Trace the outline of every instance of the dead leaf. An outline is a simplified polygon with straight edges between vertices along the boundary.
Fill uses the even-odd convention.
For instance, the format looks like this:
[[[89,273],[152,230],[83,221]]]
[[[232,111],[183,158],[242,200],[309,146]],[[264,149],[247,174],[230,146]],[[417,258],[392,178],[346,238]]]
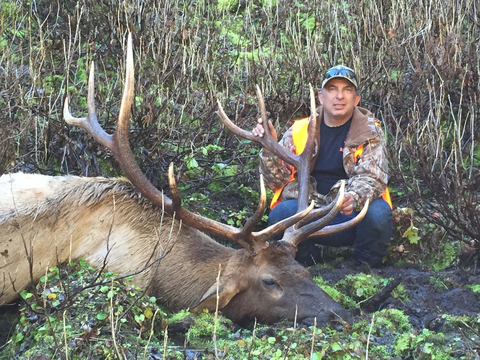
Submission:
[[[392,28],[390,28],[388,33],[389,39],[391,39],[395,37],[395,30]]]

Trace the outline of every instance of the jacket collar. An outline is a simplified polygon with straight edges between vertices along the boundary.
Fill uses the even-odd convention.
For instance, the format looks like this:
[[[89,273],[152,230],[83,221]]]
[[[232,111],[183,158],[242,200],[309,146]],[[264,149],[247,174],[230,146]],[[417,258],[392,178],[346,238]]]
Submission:
[[[354,109],[351,126],[345,142],[345,145],[349,147],[355,147],[368,141],[379,136],[378,130],[375,124],[375,119],[372,113],[368,110],[357,106]]]
[[[354,108],[351,125],[345,141],[345,146],[350,147],[357,147],[367,141],[379,136],[375,123],[375,119],[372,113],[368,110],[364,108],[358,106]],[[323,118],[323,106],[320,105],[317,109],[317,114]]]

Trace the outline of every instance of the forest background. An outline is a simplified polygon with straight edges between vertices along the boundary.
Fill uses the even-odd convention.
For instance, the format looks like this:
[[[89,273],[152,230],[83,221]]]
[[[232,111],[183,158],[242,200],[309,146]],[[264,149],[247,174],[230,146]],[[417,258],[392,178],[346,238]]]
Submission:
[[[250,129],[255,125],[258,113],[255,85],[262,87],[268,112],[280,134],[295,120],[309,114],[308,85],[318,90],[325,69],[343,63],[356,71],[362,96],[361,105],[371,110],[381,122],[387,136],[391,193],[395,207],[395,235],[386,260],[420,264],[438,270],[457,265],[477,267],[480,244],[480,129],[478,125],[480,108],[480,13],[478,0],[403,0],[327,1],[267,0],[167,1],[163,0],[111,1],[6,1],[0,2],[0,174],[18,171],[55,175],[64,174],[122,176],[111,154],[82,131],[65,125],[62,114],[64,97],[69,94],[72,111],[78,116],[85,115],[88,72],[91,61],[96,63],[95,77],[97,112],[104,128],[113,132],[118,112],[124,76],[126,38],[129,31],[133,33],[135,72],[135,98],[131,119],[130,143],[139,165],[157,187],[168,188],[165,175],[170,161],[176,165],[185,206],[201,214],[238,226],[254,212],[258,199],[258,146],[237,138],[223,128],[216,113],[219,98],[227,113],[241,128]]]

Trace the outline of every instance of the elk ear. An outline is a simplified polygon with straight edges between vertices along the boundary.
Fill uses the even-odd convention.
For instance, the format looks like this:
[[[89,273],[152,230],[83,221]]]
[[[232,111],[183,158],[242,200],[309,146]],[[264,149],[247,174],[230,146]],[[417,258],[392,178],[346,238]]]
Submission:
[[[199,303],[189,310],[194,313],[196,313],[206,309],[211,312],[216,311],[217,297],[217,285],[215,282],[207,291],[202,298]],[[226,284],[220,284],[218,288],[218,308],[219,310],[225,307],[231,300],[234,296],[240,292],[239,286],[234,282],[230,282]]]

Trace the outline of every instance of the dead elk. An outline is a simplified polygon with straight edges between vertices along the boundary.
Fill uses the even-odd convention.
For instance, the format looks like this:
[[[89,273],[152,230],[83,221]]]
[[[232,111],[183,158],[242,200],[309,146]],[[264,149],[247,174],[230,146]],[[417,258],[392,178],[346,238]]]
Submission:
[[[68,110],[68,98],[65,102],[64,117],[68,123],[86,129],[97,141],[111,150],[128,179],[87,178],[72,176],[55,177],[17,173],[3,175],[0,179],[0,249],[2,253],[0,269],[0,305],[13,300],[29,283],[44,274],[46,268],[73,258],[82,258],[100,268],[105,261],[107,269],[120,274],[135,274],[134,281],[138,286],[146,288],[172,310],[190,308],[194,311],[205,309],[214,310],[216,306],[217,274],[221,267],[218,306],[224,315],[239,323],[255,319],[266,324],[285,319],[312,322],[315,317],[320,324],[333,320],[351,320],[350,314],[334,301],[311,280],[308,271],[294,260],[297,245],[307,238],[340,231],[359,222],[367,209],[349,223],[333,226],[328,224],[337,213],[343,198],[343,187],[335,202],[323,208],[313,210],[307,203],[308,160],[318,146],[314,136],[309,137],[305,151],[299,155],[292,154],[278,145],[269,132],[261,139],[252,136],[250,132],[238,128],[228,119],[219,102],[219,116],[227,127],[237,135],[257,142],[297,168],[300,185],[299,209],[296,215],[259,232],[254,232],[253,228],[260,220],[265,208],[266,199],[263,181],[260,203],[254,215],[239,229],[202,217],[182,208],[171,165],[169,175],[171,200],[148,181],[136,164],[128,144],[130,108],[132,103],[134,74],[131,35],[128,39],[126,81],[116,130],[113,135],[108,134],[100,127],[95,112],[93,63],[90,71],[88,97],[88,117],[75,119]],[[232,241],[244,247],[237,250],[220,245],[204,233],[213,234]],[[261,116],[266,124],[266,113],[261,91],[257,88]],[[310,124],[310,134],[317,134],[318,126],[315,115]],[[266,240],[283,231],[283,240],[270,243]],[[315,114],[315,100],[311,88],[311,111]]]

